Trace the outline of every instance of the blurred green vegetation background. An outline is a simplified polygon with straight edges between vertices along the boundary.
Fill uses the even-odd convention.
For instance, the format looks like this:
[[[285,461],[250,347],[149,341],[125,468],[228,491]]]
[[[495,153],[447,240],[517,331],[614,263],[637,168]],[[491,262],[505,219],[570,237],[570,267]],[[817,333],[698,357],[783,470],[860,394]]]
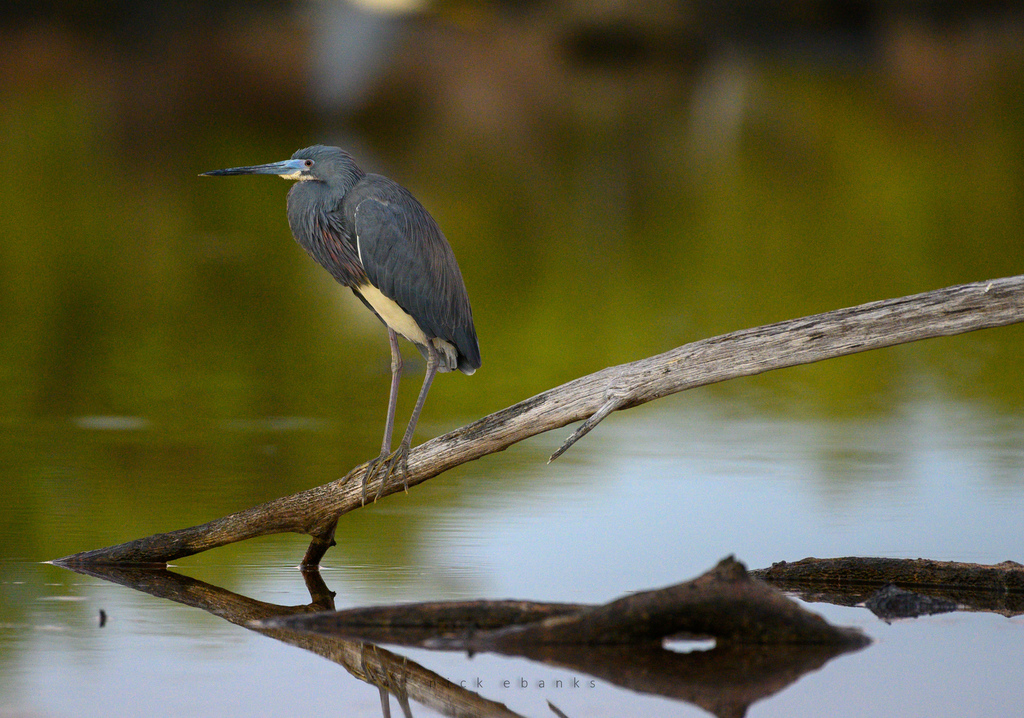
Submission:
[[[845,3],[842,14],[832,4],[632,3],[411,3],[386,12],[372,3],[253,3],[15,3],[3,13],[0,97],[0,472],[5,489],[3,555],[40,560],[196,522],[335,478],[376,453],[387,399],[388,348],[377,322],[293,244],[284,218],[286,183],[265,178],[199,179],[204,170],[285,159],[299,147],[321,142],[346,146],[367,170],[390,175],[413,190],[443,226],[460,262],[474,308],[484,362],[477,375],[440,377],[426,406],[418,441],[586,373],[720,333],[864,302],[1024,272],[1024,62],[1020,13],[1001,3]],[[1014,327],[882,351],[711,387],[689,402],[721,397],[749,412],[823,417],[899,413],[902,402],[935,395],[1017,414],[1024,404],[1024,329]],[[420,382],[404,381],[399,420],[403,422]],[[419,493],[418,501],[458,501],[444,486]],[[370,532],[371,520],[354,517],[345,530]]]

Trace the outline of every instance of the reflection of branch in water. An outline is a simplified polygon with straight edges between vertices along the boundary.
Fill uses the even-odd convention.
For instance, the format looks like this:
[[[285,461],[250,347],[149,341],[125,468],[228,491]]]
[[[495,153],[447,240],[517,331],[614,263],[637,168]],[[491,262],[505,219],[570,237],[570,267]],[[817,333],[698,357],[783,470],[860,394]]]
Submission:
[[[410,698],[444,715],[514,718],[517,713],[451,682],[405,658],[366,642],[370,639],[436,648],[479,650],[521,657],[585,673],[631,690],[686,701],[720,716],[741,716],[754,701],[774,694],[808,671],[816,670],[833,657],[865,644],[862,634],[833,627],[759,583],[748,579],[741,565],[728,558],[702,577],[665,589],[638,594],[601,606],[503,601],[368,608],[333,613],[333,595],[316,572],[304,572],[313,601],[305,606],[282,606],[261,602],[167,570],[106,566],[76,566],[73,570],[204,610],[278,640],[305,649],[343,666],[356,678],[379,687],[384,717],[390,716],[389,694],[395,696],[406,718],[411,717]],[[661,648],[662,638],[680,632],[719,634],[718,646],[711,651],[680,654]],[[759,619],[761,627],[747,628],[745,635],[775,643],[741,646],[741,624]],[[777,624],[783,617],[798,627],[788,634]],[[579,639],[605,638],[604,645],[580,645]],[[708,630],[716,615],[722,630]],[[631,636],[631,646],[621,642]]]
[[[520,657],[587,674],[631,690],[686,701],[720,716],[742,716],[751,703],[776,693],[807,672],[818,669],[831,658],[867,644],[861,632],[832,626],[759,581],[750,580],[740,563],[729,558],[697,579],[663,589],[634,594],[604,605],[543,604],[511,601],[412,604],[353,609],[339,612],[277,617],[265,620],[260,625],[305,630],[323,635],[447,650],[485,651]],[[711,651],[682,654],[663,649],[663,640],[681,634],[717,637],[717,646]]]
[[[783,690],[802,676],[818,669],[844,651],[834,646],[810,645],[719,645],[710,650],[678,653],[658,647],[537,645],[523,648],[511,654],[567,670],[583,672],[616,686],[636,692],[655,695],[689,703],[723,718],[744,716],[749,706]]]
[[[444,716],[479,716],[483,718],[522,718],[501,704],[484,698],[403,657],[362,641],[339,637],[323,636],[281,627],[260,627],[255,622],[273,617],[300,615],[333,609],[333,594],[316,571],[302,572],[313,602],[300,606],[283,606],[258,601],[180,574],[161,569],[93,565],[69,567],[76,572],[113,582],[158,597],[204,610],[228,621],[291,645],[302,648],[340,665],[356,678],[379,688],[385,717],[389,715],[388,694],[394,694],[406,717],[410,715],[409,698]]]
[[[361,667],[363,674],[360,678],[370,684],[377,685],[379,689],[382,711],[384,718],[390,718],[390,695],[394,694],[406,718],[411,718],[412,714],[406,685],[408,676],[408,663],[405,657],[401,658],[403,672],[394,680],[391,672],[386,669],[381,673],[374,676],[373,668],[367,663],[367,652],[372,651],[379,664],[382,650],[371,644],[363,644]]]

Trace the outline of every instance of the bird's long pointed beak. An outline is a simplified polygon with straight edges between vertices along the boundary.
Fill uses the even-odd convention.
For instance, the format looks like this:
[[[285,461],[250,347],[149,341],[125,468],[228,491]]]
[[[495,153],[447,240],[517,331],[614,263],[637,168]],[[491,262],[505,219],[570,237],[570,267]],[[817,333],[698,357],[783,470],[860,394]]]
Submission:
[[[295,178],[305,167],[305,159],[290,159],[278,162],[260,165],[221,169],[201,173],[200,176],[215,176],[248,175],[258,174],[275,175],[287,178]]]

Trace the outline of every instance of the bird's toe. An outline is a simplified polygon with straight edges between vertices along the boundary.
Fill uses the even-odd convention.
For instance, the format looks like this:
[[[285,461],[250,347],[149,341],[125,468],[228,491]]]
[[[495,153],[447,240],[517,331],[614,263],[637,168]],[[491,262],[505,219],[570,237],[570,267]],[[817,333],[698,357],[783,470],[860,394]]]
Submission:
[[[388,465],[390,457],[387,452],[382,452],[379,456],[368,462],[366,470],[363,475],[361,494],[361,504],[365,505],[367,497],[367,487],[370,482],[380,474],[381,479],[381,486],[376,495],[374,501],[380,497],[381,490],[386,482],[389,474]]]
[[[374,461],[379,461],[375,472],[380,474],[381,480],[374,501],[381,497],[387,484],[397,475],[401,476],[403,488],[408,493],[408,458],[409,448],[403,445],[389,455],[380,457]]]

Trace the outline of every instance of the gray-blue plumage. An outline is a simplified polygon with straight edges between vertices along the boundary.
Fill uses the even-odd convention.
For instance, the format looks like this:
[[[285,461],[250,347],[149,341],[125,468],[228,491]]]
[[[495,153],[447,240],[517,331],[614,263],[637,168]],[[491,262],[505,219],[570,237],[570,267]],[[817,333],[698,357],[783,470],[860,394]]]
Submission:
[[[289,160],[263,165],[217,170],[205,175],[274,174],[297,182],[288,193],[287,208],[288,223],[297,242],[341,284],[348,287],[387,325],[392,356],[392,381],[385,435],[380,456],[371,463],[364,478],[363,493],[370,476],[383,469],[385,482],[397,468],[407,473],[406,461],[415,425],[436,371],[458,370],[471,375],[482,363],[467,292],[455,256],[437,223],[408,190],[384,176],[364,173],[346,151],[318,144],[295,152]],[[403,439],[396,453],[389,453],[402,363],[397,344],[398,333],[412,341],[427,359],[427,373]]]
[[[482,363],[468,296],[456,259],[438,224],[407,189],[385,176],[363,173],[349,154],[335,147],[315,146],[294,153],[292,160],[313,159],[313,181],[298,181],[288,193],[288,221],[296,239],[335,279],[364,298],[358,289],[367,281],[411,316],[427,337],[445,340],[457,349],[456,366],[441,361],[440,371],[458,369],[471,375]],[[425,353],[427,348],[417,345]]]

